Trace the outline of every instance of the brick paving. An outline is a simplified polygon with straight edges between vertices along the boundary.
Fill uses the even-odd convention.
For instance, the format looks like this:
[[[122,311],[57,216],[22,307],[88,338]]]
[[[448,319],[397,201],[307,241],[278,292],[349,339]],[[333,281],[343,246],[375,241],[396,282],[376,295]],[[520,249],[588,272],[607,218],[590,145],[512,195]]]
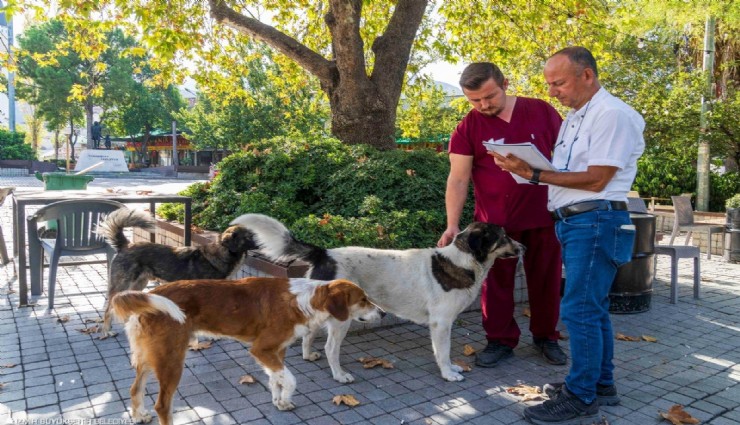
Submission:
[[[282,413],[272,406],[266,376],[239,342],[218,339],[210,349],[188,353],[185,370],[174,401],[175,424],[463,424],[525,424],[520,413],[527,404],[505,390],[518,384],[537,385],[562,380],[568,366],[549,366],[533,348],[531,335],[525,330],[513,357],[494,369],[473,368],[462,382],[443,381],[434,362],[427,328],[406,322],[351,332],[342,348],[342,363],[357,379],[352,385],[334,382],[325,358],[313,363],[302,360],[298,342],[288,349],[286,363],[299,381],[294,398],[297,409]],[[719,256],[702,260],[702,299],[693,300],[691,260],[679,261],[679,302],[669,304],[669,265],[667,256],[659,256],[651,309],[644,313],[612,315],[615,331],[630,336],[652,335],[658,342],[615,342],[616,377],[623,404],[600,409],[610,424],[665,424],[658,414],[679,403],[703,424],[740,424],[740,264],[725,263]],[[18,309],[17,285],[13,262],[0,268],[0,400],[0,423],[131,423],[129,388],[135,375],[129,364],[129,346],[119,323],[114,326],[120,335],[103,341],[78,331],[94,324],[84,321],[101,318],[106,285],[104,264],[59,267],[55,311],[46,312],[46,295],[32,298],[36,305]],[[465,344],[481,349],[485,340],[477,310],[462,313],[453,329],[452,358],[473,362],[461,353]],[[88,190],[110,188],[155,190],[161,192],[180,190],[190,182],[178,180],[143,180],[95,179]],[[0,187],[15,186],[22,190],[40,190],[43,184],[33,177],[1,176]],[[378,356],[394,362],[395,369],[364,369],[357,359],[363,356]],[[11,201],[0,207],[0,222],[11,253]],[[351,393],[362,403],[354,408],[331,403],[333,396]],[[147,385],[146,407],[151,410],[159,388],[152,378]],[[527,329],[526,304],[517,304],[517,320],[522,329]],[[249,385],[238,384],[239,376],[252,374],[258,382]]]

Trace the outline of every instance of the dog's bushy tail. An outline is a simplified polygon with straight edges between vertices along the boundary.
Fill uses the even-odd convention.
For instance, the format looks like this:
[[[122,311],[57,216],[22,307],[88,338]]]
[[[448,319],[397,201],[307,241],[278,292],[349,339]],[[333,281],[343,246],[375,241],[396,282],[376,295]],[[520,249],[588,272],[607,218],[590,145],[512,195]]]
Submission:
[[[230,225],[240,225],[250,230],[255,236],[255,240],[259,247],[260,252],[273,260],[286,262],[299,259],[314,264],[317,258],[325,255],[325,249],[295,239],[291,233],[282,223],[275,219],[265,215],[259,214],[245,214],[233,220]]]
[[[123,233],[123,229],[129,227],[137,227],[152,232],[156,229],[155,220],[145,211],[122,208],[108,214],[104,221],[99,224],[96,230],[97,234],[105,238],[112,247],[118,252],[128,247],[129,242]]]
[[[181,323],[185,323],[186,317],[180,307],[168,298],[153,294],[136,291],[127,290],[117,294],[111,299],[110,304],[111,311],[116,318],[125,323],[131,315],[137,314],[143,314],[164,313],[168,315],[173,319]]]

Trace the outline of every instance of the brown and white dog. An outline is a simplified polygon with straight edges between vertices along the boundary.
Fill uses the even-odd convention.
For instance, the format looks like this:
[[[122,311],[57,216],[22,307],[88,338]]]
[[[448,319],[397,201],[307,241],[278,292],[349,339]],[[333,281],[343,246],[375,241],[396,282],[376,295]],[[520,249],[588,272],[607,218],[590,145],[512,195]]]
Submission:
[[[231,226],[221,234],[218,241],[206,245],[189,247],[172,247],[167,245],[145,242],[130,244],[123,232],[124,228],[135,227],[150,231],[155,229],[155,220],[144,211],[122,208],[109,214],[96,230],[118,252],[110,266],[107,302],[105,309],[103,326],[100,331],[102,340],[116,334],[111,331],[110,308],[110,301],[115,294],[125,290],[143,290],[151,279],[162,283],[190,279],[224,279],[233,273],[248,251],[256,248],[250,231],[240,226]]]
[[[258,277],[235,280],[187,280],[164,284],[147,293],[136,291],[123,291],[114,296],[111,302],[111,310],[114,316],[126,323],[125,327],[131,348],[131,362],[136,371],[136,376],[130,390],[132,401],[132,417],[137,422],[149,422],[152,416],[143,409],[146,379],[149,372],[153,371],[159,382],[160,390],[155,407],[161,425],[172,424],[172,399],[182,374],[189,340],[196,332],[227,337],[251,344],[250,352],[268,375],[273,404],[280,410],[289,410],[295,407],[291,400],[296,384],[295,378],[283,363],[286,349],[293,341],[331,322],[339,323],[351,320],[366,321],[378,320],[381,316],[380,310],[370,302],[362,289],[348,280],[321,281],[303,278],[291,279]]]

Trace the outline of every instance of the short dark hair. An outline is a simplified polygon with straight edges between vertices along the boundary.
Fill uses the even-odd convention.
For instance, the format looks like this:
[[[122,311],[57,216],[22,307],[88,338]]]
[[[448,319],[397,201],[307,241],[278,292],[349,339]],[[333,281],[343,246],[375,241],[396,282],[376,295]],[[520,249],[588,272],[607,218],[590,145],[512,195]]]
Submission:
[[[477,63],[471,63],[462,72],[459,82],[460,86],[464,89],[471,90],[478,90],[487,80],[492,79],[497,83],[499,87],[503,88],[505,79],[503,74],[499,67],[492,63],[488,62],[481,62]]]
[[[572,46],[560,50],[553,54],[551,57],[558,55],[565,55],[573,63],[579,66],[581,70],[588,68],[592,69],[596,77],[598,77],[598,73],[596,61],[594,57],[590,51],[584,47],[578,46]]]

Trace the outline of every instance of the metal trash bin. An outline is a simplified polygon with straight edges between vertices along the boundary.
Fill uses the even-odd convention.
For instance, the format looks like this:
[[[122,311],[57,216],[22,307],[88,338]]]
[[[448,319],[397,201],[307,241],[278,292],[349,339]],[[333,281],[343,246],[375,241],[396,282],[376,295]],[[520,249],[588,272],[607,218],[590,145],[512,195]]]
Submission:
[[[728,209],[726,217],[726,230],[724,252],[724,260],[730,262],[735,263],[740,262],[740,209],[735,208],[733,209]]]
[[[632,212],[629,216],[636,229],[636,234],[633,249],[633,254],[630,262],[621,266],[618,270],[609,293],[610,303],[609,311],[614,314],[647,312],[650,308],[655,270],[655,243],[656,219],[655,215]]]

